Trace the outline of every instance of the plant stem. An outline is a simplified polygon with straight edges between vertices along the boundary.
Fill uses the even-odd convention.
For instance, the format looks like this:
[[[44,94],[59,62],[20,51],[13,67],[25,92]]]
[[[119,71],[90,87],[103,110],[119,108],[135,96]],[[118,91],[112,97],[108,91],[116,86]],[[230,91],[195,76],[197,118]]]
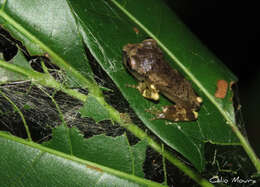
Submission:
[[[182,171],[192,179],[202,186],[213,186],[213,185],[199,175],[189,167],[187,166],[182,162],[173,156],[172,155],[169,151],[165,150],[162,150],[161,146],[151,138],[141,129],[134,124],[128,123],[130,124],[124,124],[121,120],[120,124],[126,128],[137,137],[142,140],[143,140],[147,141],[149,146],[159,153],[174,165]]]
[[[209,182],[202,178],[197,174],[190,168],[177,159],[173,157],[170,153],[166,151],[162,151],[161,146],[146,134],[143,130],[139,128],[134,124],[125,123],[121,118],[119,112],[111,106],[107,104],[102,95],[97,91],[98,95],[93,95],[109,112],[112,120],[118,123],[127,129],[137,137],[140,139],[145,139],[151,147],[162,155],[167,159],[174,165],[180,169],[191,178],[198,183],[203,186],[213,186]],[[0,67],[3,67],[12,71],[17,72],[31,79],[35,83],[40,84],[47,87],[51,87],[62,91],[73,97],[85,102],[87,97],[86,95],[80,93],[75,90],[67,89],[63,87],[61,83],[57,82],[51,75],[45,73],[45,74],[40,73],[27,69],[11,64],[5,62],[0,60]],[[98,90],[100,88],[92,85],[94,90]]]
[[[29,141],[33,141],[32,140],[29,128],[27,124],[23,114],[19,108],[17,106],[11,99],[7,97],[5,93],[3,93],[0,89],[0,94],[11,104],[18,113],[20,116],[24,125],[28,139]]]
[[[232,123],[228,124],[230,125],[234,132],[236,134],[240,141],[242,146],[248,155],[252,162],[256,168],[258,174],[259,173],[260,175],[260,161],[259,159],[250,145],[248,141],[241,133],[236,125]]]
[[[174,165],[181,170],[192,179],[196,182],[202,186],[208,187],[213,185],[199,175],[189,167],[187,166],[182,162],[173,156],[169,151],[163,150],[162,151],[161,145],[156,142],[151,138],[141,129],[136,125],[132,123],[127,123],[122,120],[119,112],[105,102],[104,98],[100,97],[96,99],[107,108],[113,120],[114,121],[118,123],[122,126],[124,127],[141,140],[145,140],[148,144],[152,148],[159,153]]]
[[[0,60],[0,67],[2,67],[9,70],[20,74],[25,76],[26,77],[34,83],[37,84],[37,83],[47,87],[56,88],[54,89],[60,90],[69,95],[74,97],[75,98],[84,101],[82,102],[86,101],[87,97],[87,96],[75,90],[66,88],[61,84],[56,81],[52,76],[48,74],[44,74],[28,69],[26,69],[10,63],[6,63],[5,61]]]

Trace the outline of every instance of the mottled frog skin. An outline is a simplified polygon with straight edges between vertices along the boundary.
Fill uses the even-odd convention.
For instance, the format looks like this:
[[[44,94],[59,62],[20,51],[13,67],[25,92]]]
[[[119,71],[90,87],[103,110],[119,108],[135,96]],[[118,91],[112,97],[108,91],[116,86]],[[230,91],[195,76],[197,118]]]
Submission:
[[[156,41],[152,39],[147,39],[140,43],[132,44],[128,44],[123,47],[124,57],[124,64],[128,70],[134,77],[140,81],[138,86],[135,86],[145,98],[155,100],[159,100],[159,92],[166,96],[170,100],[176,104],[168,106],[163,107],[162,111],[152,112],[156,115],[156,119],[165,119],[170,120],[175,122],[180,121],[195,121],[198,117],[198,111],[202,102],[202,98],[197,95],[193,89],[191,83],[187,80],[176,70],[170,67],[170,65],[164,60],[163,54],[161,50],[157,45]]]

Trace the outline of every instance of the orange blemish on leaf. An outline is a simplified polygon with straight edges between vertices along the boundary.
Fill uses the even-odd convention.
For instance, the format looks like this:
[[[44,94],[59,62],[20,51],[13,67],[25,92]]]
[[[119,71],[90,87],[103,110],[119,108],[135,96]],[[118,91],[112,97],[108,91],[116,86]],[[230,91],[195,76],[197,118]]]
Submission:
[[[228,86],[228,85],[227,81],[223,80],[218,80],[217,84],[217,88],[215,93],[215,97],[223,99],[224,98],[225,98],[227,92]]]
[[[133,29],[136,34],[139,34],[139,30],[135,27]]]

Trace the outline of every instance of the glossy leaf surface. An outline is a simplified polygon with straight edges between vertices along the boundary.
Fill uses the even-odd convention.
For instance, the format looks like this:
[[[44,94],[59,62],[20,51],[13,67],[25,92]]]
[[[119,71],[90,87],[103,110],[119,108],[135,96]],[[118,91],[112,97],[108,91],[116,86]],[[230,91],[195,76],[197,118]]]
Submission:
[[[49,57],[62,68],[70,75],[71,69],[79,72],[90,80],[92,76],[92,72],[87,60],[83,43],[74,19],[69,7],[66,1],[52,0],[54,1],[45,0],[41,1],[33,0],[15,0],[7,1],[1,0],[0,3],[1,9],[0,23],[2,27],[9,31],[16,39],[21,41],[28,51],[31,56],[36,55],[48,56]],[[72,77],[76,86],[78,77]],[[48,55],[46,49],[50,54]]]
[[[86,117],[93,118],[96,122],[100,122],[101,121],[110,119],[109,112],[94,98],[96,97],[90,96],[89,96],[86,101],[83,107],[80,109],[81,117]]]
[[[1,149],[0,160],[0,174],[1,186],[40,186],[38,185],[44,186],[118,186],[162,186],[162,185],[143,179],[137,177],[90,161],[86,159],[81,159],[82,155],[78,157],[74,156],[69,150],[69,154],[63,153],[53,149],[49,148],[15,137],[4,132],[0,132],[0,145]],[[79,147],[72,147],[76,154],[83,151],[78,149],[78,148],[82,149],[81,144],[83,142],[77,142],[80,139],[74,140],[79,134],[75,133],[73,138],[71,137],[74,142],[79,144]],[[54,140],[52,144],[56,149],[55,144],[63,138],[59,136],[65,133],[60,134],[59,132],[54,134]],[[63,149],[69,139],[66,137],[66,142],[62,145],[58,145],[58,150]],[[109,158],[102,161],[105,162],[109,162]],[[84,150],[85,153],[90,150]]]
[[[132,1],[91,1],[85,9],[82,8],[83,4],[79,1],[69,1],[82,28],[81,32],[87,45],[90,49],[92,54],[117,85],[132,107],[148,128],[170,146],[181,153],[191,161],[197,168],[202,169],[204,166],[203,149],[205,141],[223,144],[237,144],[238,142],[230,127],[225,123],[227,117],[234,121],[232,98],[232,91],[229,89],[225,99],[219,99],[214,97],[217,81],[223,79],[230,83],[237,80],[235,76],[204,46],[200,42],[181,22],[177,17],[163,2],[158,0],[146,1]],[[204,101],[199,114],[199,119],[195,122],[177,123],[173,123],[162,120],[151,121],[152,115],[145,111],[153,107],[161,108],[161,106],[173,104],[163,97],[157,105],[143,98],[137,90],[125,86],[128,84],[137,84],[137,82],[126,70],[122,62],[122,50],[123,46],[129,43],[138,43],[148,37],[154,38],[165,52],[166,59],[171,63],[172,67],[177,69],[183,73],[185,77],[191,81],[198,94],[202,97]]]
[[[26,80],[28,79],[24,76],[10,71],[5,69],[0,68],[0,83],[3,83],[13,81]],[[31,68],[28,62],[20,50],[18,50],[18,52],[15,56],[14,58],[7,62],[5,63],[10,63],[24,68],[31,69]]]
[[[145,159],[146,144],[143,142],[139,142],[134,146],[130,146],[126,136],[119,136],[115,138],[103,135],[100,135],[85,139],[76,128],[69,128],[63,125],[62,125],[53,131],[54,137],[49,142],[45,142],[44,145],[50,148],[63,152],[67,154],[73,155],[83,159],[89,161],[125,172],[132,174],[138,173],[139,175],[144,176],[142,169],[142,165]],[[138,154],[134,154],[135,151]]]

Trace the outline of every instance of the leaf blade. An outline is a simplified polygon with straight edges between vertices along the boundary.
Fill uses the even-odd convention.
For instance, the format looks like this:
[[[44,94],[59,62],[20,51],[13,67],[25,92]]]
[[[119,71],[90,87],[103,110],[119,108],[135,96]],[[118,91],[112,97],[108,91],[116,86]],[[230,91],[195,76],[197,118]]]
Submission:
[[[134,146],[130,146],[126,136],[124,135],[116,137],[111,137],[103,135],[97,135],[88,139],[84,139],[83,135],[75,128],[69,128],[64,125],[62,125],[53,130],[53,138],[49,141],[44,143],[43,145],[50,148],[63,152],[67,154],[73,155],[79,158],[103,165],[107,167],[116,169],[117,170],[142,177],[144,176],[144,174],[141,167],[145,159],[146,143],[143,141],[139,142]]]
[[[92,118],[97,122],[99,122],[104,120],[108,120],[112,117],[109,116],[109,113],[106,108],[97,101],[95,97],[90,95],[91,96],[88,96],[86,101],[84,105],[79,111],[82,117],[87,117]]]
[[[27,1],[14,1],[4,1],[0,2],[1,7],[0,14],[0,22],[3,26],[6,29],[14,36],[24,44],[31,55],[48,55],[59,67],[64,69],[69,74],[68,77],[73,73],[73,78],[77,80],[83,86],[89,85],[89,81],[93,81],[93,75],[87,60],[83,43],[81,38],[78,34],[78,29],[75,21],[70,11],[70,8],[65,1],[48,1],[39,3],[37,0]],[[45,6],[50,10],[46,12]],[[60,6],[60,10],[56,8]],[[58,16],[61,19],[57,19]]]
[[[119,186],[125,185],[134,186],[163,186],[163,185],[115,170],[99,165],[95,163],[62,153],[52,149],[42,146],[38,144],[21,139],[0,131],[0,144],[1,148],[0,163],[0,177],[2,184],[8,186],[11,184],[14,186],[19,186],[23,185],[27,186],[33,185],[58,186],[62,186],[66,185],[71,186],[84,186],[87,184],[93,186],[114,186],[115,184]]]
[[[200,171],[204,166],[204,142],[209,141],[214,143],[227,144],[237,144],[237,139],[230,128],[226,125],[226,121],[221,113],[214,111],[218,110],[212,101],[212,94],[214,94],[216,88],[215,84],[219,78],[236,81],[236,77],[206,48],[200,44],[199,40],[191,34],[188,30],[172,12],[160,0],[146,1],[120,1],[124,10],[119,11],[116,6],[115,0],[110,1],[96,2],[90,3],[83,13],[81,9],[84,5],[77,1],[70,2],[77,19],[79,19],[82,26],[82,32],[88,36],[84,39],[92,54],[97,60],[110,77],[117,85],[126,99],[146,126],[168,145],[180,152],[194,164]],[[180,62],[176,65],[171,63],[172,66],[182,72],[182,67],[186,72],[186,77],[190,79],[194,84],[196,90],[200,96],[203,95],[204,103],[201,109],[199,120],[195,122],[172,124],[167,125],[163,120],[151,121],[152,115],[144,111],[154,105],[141,97],[137,91],[131,88],[127,88],[125,84],[136,84],[136,82],[126,71],[122,64],[122,47],[128,43],[137,43],[141,41],[145,38],[145,34],[141,28],[151,36],[158,40],[157,41],[167,53],[166,59],[171,61],[176,60]],[[196,80],[191,72],[198,64],[193,62],[199,59],[202,64],[198,67],[213,65],[209,68],[213,73],[211,80],[206,79],[204,75],[200,77],[200,81],[207,85],[207,88],[211,93],[210,99],[202,90],[200,85],[196,86],[196,81],[198,75],[207,71],[200,67],[196,72]],[[162,21],[173,19],[174,21],[171,25],[163,23],[157,24],[157,12],[161,12],[165,16],[160,18]],[[130,6],[138,17],[134,23],[129,21],[129,14],[126,13]],[[168,100],[162,97],[157,107],[170,104]],[[231,102],[228,103],[230,109],[228,113],[232,114],[233,107]],[[214,103],[218,102],[223,105],[225,102],[214,98]],[[178,36],[171,42],[169,36],[173,37],[176,32]],[[144,29],[141,24],[145,24],[150,27]],[[194,53],[200,48],[201,55]],[[231,90],[228,90],[228,98],[232,95]],[[202,60],[200,58],[206,54],[207,59]],[[212,125],[208,125],[208,121],[215,121]],[[198,47],[194,49],[188,46],[195,46]],[[159,6],[163,11],[157,11]],[[178,58],[174,57],[177,50],[177,54]],[[108,27],[112,24],[114,28]],[[170,35],[166,33],[171,33],[175,33]],[[192,66],[189,63],[193,61]],[[107,32],[99,32],[105,30]],[[96,23],[102,23],[97,25]]]

